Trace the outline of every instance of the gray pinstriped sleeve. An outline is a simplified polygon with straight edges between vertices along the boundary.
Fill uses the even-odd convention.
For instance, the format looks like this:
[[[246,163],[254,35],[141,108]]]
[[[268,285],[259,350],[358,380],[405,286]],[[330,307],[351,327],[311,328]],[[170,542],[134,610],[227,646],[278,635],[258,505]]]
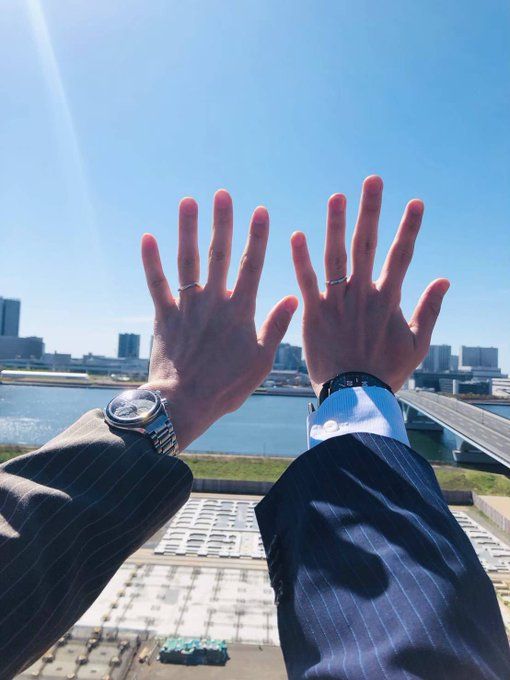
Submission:
[[[37,451],[14,459],[0,466],[0,680],[7,680],[30,664],[66,631],[94,601],[123,561],[146,540],[186,502],[191,491],[192,475],[187,465],[179,459],[158,455],[146,439],[135,433],[114,434],[104,422],[101,411],[97,409],[86,414],[67,430]]]

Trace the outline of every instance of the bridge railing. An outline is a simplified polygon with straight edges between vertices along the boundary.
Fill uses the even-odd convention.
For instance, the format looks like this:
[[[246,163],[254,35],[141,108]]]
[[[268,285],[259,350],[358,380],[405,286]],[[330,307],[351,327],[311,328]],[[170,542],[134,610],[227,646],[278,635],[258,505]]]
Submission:
[[[429,401],[441,407],[455,411],[506,436],[510,436],[510,421],[498,415],[454,398],[451,398],[429,392],[417,392],[405,390],[400,393],[404,400],[408,396],[410,402],[414,402],[414,405],[419,408],[420,403]]]

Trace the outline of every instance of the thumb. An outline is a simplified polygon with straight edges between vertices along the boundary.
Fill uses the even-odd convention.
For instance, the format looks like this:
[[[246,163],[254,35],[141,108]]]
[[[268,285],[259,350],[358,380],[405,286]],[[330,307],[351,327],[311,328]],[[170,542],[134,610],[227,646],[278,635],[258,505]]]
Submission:
[[[440,312],[443,299],[450,286],[450,282],[446,279],[436,279],[428,286],[422,295],[413,313],[409,326],[415,337],[415,344],[420,353],[425,355],[428,350],[434,327]]]
[[[278,302],[269,313],[261,328],[259,336],[259,344],[274,354],[279,344],[283,338],[287,330],[293,315],[298,307],[298,299],[294,296],[287,296]]]

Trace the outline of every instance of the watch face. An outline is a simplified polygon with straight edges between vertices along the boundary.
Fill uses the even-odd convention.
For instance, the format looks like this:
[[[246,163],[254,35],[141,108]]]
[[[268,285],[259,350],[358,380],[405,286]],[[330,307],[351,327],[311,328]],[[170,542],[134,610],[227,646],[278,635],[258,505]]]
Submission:
[[[130,424],[143,423],[152,417],[157,411],[161,403],[159,397],[151,391],[139,389],[137,390],[128,390],[123,392],[109,403],[107,409],[107,415],[114,421],[120,423]]]
[[[332,382],[332,388],[337,390],[342,388],[355,387],[365,387],[370,385],[370,381],[368,380],[368,376],[362,373],[354,373],[350,372],[336,377]]]

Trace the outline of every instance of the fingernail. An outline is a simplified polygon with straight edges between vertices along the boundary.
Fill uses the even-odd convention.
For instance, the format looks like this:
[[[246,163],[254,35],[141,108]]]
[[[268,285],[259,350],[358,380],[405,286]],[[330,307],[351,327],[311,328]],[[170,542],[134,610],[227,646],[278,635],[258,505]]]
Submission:
[[[368,193],[373,194],[377,194],[381,192],[383,187],[382,179],[378,176],[374,175],[368,177],[365,181],[365,188]]]
[[[342,194],[335,194],[330,197],[329,203],[333,212],[337,213],[342,211],[345,209],[346,201],[346,197]]]
[[[284,304],[285,310],[290,314],[288,315],[293,315],[297,308],[299,303],[298,302],[297,298],[294,297],[290,297],[285,300],[285,306]]]
[[[291,241],[293,246],[301,247],[305,245],[305,237],[303,233],[301,232],[294,232],[291,237]]]
[[[187,197],[182,199],[180,204],[180,208],[183,214],[192,215],[196,212],[197,208],[197,203],[192,197]]]
[[[263,206],[258,206],[255,210],[253,214],[253,222],[257,224],[264,224],[268,221],[269,215],[267,209]]]
[[[228,192],[223,189],[219,189],[215,194],[215,202],[216,206],[220,209],[226,209],[230,207],[231,203],[231,198]]]

